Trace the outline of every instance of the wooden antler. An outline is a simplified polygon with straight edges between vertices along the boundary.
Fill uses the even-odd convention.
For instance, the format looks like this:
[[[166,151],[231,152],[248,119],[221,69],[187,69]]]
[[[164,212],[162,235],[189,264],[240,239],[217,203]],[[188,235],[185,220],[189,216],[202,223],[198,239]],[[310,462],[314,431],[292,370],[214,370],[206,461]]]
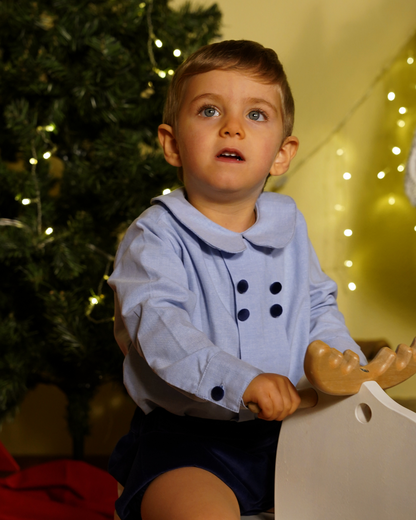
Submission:
[[[306,353],[304,367],[306,376],[312,385],[323,392],[334,395],[351,395],[357,393],[364,382],[369,381],[376,381],[384,389],[392,387],[404,381],[416,373],[416,337],[411,346],[399,345],[395,353],[387,347],[382,348],[371,362],[365,366],[360,366],[358,355],[348,349],[343,355],[335,349],[330,347],[321,341],[315,341],[310,344]]]
[[[370,363],[365,366],[359,366],[359,356],[351,350],[347,350],[343,354],[321,341],[315,341],[310,344],[307,350],[304,363],[305,374],[310,383],[319,390],[325,393],[333,395],[352,395],[358,393],[362,384],[368,381],[376,381],[384,389],[390,388],[406,380],[416,373],[416,337],[410,347],[400,343],[395,352],[387,347],[381,349]],[[301,402],[299,408],[309,408],[316,405],[318,399],[317,392],[312,388],[299,391]],[[260,413],[260,409],[257,404],[249,402],[247,406],[254,413]]]

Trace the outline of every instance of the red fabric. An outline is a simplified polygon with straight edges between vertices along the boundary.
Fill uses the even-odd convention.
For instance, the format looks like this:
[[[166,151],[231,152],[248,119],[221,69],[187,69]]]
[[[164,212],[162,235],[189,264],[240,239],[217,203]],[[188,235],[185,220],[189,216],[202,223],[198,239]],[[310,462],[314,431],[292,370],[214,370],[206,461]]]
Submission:
[[[9,453],[1,442],[0,443],[0,471],[3,472],[12,472],[19,471],[20,469],[19,465],[17,463],[14,459]]]
[[[80,461],[66,460],[60,460],[39,465],[16,473],[0,480],[0,520],[109,520],[114,518],[114,503],[117,497],[117,486],[115,480],[106,472]]]

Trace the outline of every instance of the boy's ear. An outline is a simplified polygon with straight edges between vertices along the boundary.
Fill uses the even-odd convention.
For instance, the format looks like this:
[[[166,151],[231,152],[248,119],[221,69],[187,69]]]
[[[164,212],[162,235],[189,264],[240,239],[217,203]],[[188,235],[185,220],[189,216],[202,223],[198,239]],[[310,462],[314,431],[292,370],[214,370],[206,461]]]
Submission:
[[[292,160],[295,156],[297,152],[299,145],[299,141],[297,137],[293,136],[288,136],[283,142],[276,156],[269,174],[273,176],[278,176],[286,173],[289,168],[290,164]]]
[[[176,140],[173,129],[170,125],[165,124],[161,124],[158,128],[158,135],[159,141],[164,151],[164,156],[166,161],[173,166],[177,167],[181,167],[182,165]]]

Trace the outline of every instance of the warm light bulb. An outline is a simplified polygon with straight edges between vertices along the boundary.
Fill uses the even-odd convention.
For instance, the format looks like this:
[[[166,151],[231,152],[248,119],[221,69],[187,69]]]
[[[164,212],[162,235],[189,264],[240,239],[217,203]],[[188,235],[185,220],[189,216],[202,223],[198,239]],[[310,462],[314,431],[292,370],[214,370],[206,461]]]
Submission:
[[[396,197],[390,196],[388,200],[388,202],[390,205],[394,205],[396,201],[395,198]]]
[[[45,130],[49,132],[53,132],[55,129],[56,128],[54,124],[49,124],[51,125],[47,125],[45,128]]]
[[[392,148],[392,153],[395,155],[399,155],[401,153],[401,149],[398,147],[396,146]]]
[[[406,107],[400,107],[399,109],[399,113],[403,115],[403,113],[404,115],[407,111]]]
[[[384,171],[380,171],[377,175],[377,176],[379,179],[383,179],[385,176],[386,175]]]
[[[31,203],[31,199],[27,198],[23,198],[25,199],[22,199],[22,204],[25,205],[29,205]]]
[[[46,152],[43,154],[43,158],[45,159],[49,159],[51,157],[51,153],[50,152]]]
[[[159,48],[161,48],[163,45],[162,41],[160,39],[156,39],[158,40],[155,40],[155,45]]]
[[[99,302],[97,298],[95,297],[90,297],[89,299],[91,304],[93,305],[97,305]]]
[[[159,77],[164,78],[166,77],[166,72],[161,70],[158,72]]]
[[[405,121],[401,120],[398,120],[397,123],[398,126],[402,128],[405,126]]]
[[[177,49],[176,48],[173,52],[173,54],[176,58],[177,57],[181,56],[181,50]]]
[[[173,75],[174,74],[174,70],[173,69],[169,69],[168,72],[169,75]]]
[[[409,57],[407,60],[408,65],[409,64],[413,64],[414,63],[414,59],[413,57]]]
[[[164,189],[162,193],[164,195],[166,195],[172,192],[171,191],[170,189]]]
[[[346,181],[347,180],[351,179],[351,174],[349,172],[345,172],[343,175],[343,177]]]
[[[34,158],[30,158],[32,159],[29,159],[30,164],[34,165],[38,163],[38,161]]]
[[[344,154],[344,150],[341,148],[339,148],[336,152],[336,153],[338,156],[342,156]]]
[[[350,260],[346,260],[344,263],[345,266],[347,267],[351,267],[353,266],[353,262]]]
[[[356,284],[352,282],[348,284],[348,287],[351,291],[355,291],[356,289]]]
[[[394,98],[396,97],[394,92],[389,92],[387,96],[388,100],[392,101],[392,100],[396,99]]]
[[[45,234],[48,235],[52,234],[53,233],[53,229],[52,227],[48,227],[45,231]]]
[[[397,169],[399,172],[403,172],[405,170],[405,166],[402,164],[400,164],[397,168]]]
[[[351,229],[346,229],[344,230],[344,234],[347,238],[348,237],[352,236],[353,232]]]

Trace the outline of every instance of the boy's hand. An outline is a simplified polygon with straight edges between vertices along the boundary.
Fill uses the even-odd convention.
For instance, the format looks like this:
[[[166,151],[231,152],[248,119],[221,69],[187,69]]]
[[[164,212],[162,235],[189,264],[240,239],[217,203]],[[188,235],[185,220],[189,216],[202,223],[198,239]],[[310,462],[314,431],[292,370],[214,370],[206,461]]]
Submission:
[[[281,421],[289,415],[295,412],[300,403],[300,398],[296,389],[287,377],[270,373],[267,373],[259,375],[253,379],[246,389],[243,395],[243,400],[245,404],[252,402],[256,403],[262,411],[258,414],[258,418],[270,421],[275,420]]]

